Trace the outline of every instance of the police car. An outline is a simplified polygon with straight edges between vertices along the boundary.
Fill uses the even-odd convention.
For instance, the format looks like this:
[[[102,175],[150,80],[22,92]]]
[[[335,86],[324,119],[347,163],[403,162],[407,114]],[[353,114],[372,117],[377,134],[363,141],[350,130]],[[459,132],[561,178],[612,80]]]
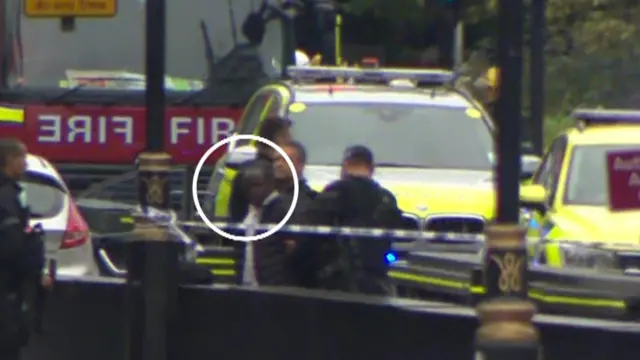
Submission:
[[[305,175],[311,186],[318,190],[339,177],[342,153],[347,146],[358,144],[365,145],[372,149],[377,161],[375,179],[394,193],[404,214],[407,228],[452,232],[482,233],[486,222],[495,217],[494,166],[494,127],[490,116],[483,107],[463,90],[453,86],[454,74],[447,70],[365,69],[338,67],[306,67],[288,68],[289,80],[265,86],[253,96],[239,124],[239,134],[257,134],[263,120],[271,115],[289,117],[293,123],[292,131],[294,138],[306,146],[308,153],[308,164]],[[227,216],[229,197],[236,164],[252,156],[253,144],[239,141],[231,146],[229,153],[220,160],[210,182],[209,191],[218,193],[211,210],[218,217]],[[534,170],[537,165],[536,159],[526,158],[524,163]]]
[[[76,204],[62,178],[52,164],[42,157],[28,153],[26,174],[20,182],[24,190],[24,199],[31,212],[30,228],[40,224],[44,230],[46,251],[49,258],[55,258],[57,262],[59,275],[74,276],[97,275],[98,271],[95,260],[90,230],[85,220],[80,213]]]
[[[527,220],[529,238],[537,241],[531,242],[532,254],[536,263],[559,268],[576,268],[604,270],[622,270],[637,275],[640,271],[640,226],[637,220],[640,216],[640,209],[635,205],[640,203],[633,179],[637,174],[636,169],[640,169],[640,162],[636,163],[634,153],[640,153],[640,111],[593,109],[578,109],[573,114],[577,125],[559,134],[551,145],[531,183],[521,188],[523,204],[529,208],[530,214]],[[607,157],[610,152],[624,152],[632,154],[629,164],[624,164],[626,158],[620,157],[619,166],[623,184],[615,183],[609,188],[609,182],[613,180]],[[617,208],[616,200],[612,198],[612,189],[622,203],[632,205],[624,209]]]

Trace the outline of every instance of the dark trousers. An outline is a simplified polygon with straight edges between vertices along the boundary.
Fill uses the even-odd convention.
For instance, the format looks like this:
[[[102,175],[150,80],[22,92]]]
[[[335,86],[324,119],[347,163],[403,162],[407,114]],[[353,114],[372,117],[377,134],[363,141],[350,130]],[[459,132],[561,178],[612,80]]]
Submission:
[[[20,360],[21,358],[21,349],[19,349],[17,350],[8,352],[0,353],[0,359],[5,360]]]
[[[29,336],[29,325],[28,315],[23,309],[23,303],[17,294],[11,293],[4,296],[0,303],[0,360],[11,360],[21,358],[21,349],[28,344]]]

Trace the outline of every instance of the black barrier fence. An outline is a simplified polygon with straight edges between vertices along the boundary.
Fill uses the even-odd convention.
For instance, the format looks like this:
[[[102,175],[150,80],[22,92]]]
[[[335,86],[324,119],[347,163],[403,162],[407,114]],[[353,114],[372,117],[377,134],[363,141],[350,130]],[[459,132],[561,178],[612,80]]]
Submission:
[[[541,312],[571,314],[583,316],[636,320],[640,318],[640,278],[628,275],[619,270],[575,269],[566,268],[562,269],[539,265],[530,265],[529,270],[529,298],[536,303]],[[483,257],[473,253],[453,252],[450,246],[448,252],[441,248],[430,249],[424,245],[421,250],[404,248],[408,252],[402,261],[392,264],[387,274],[400,290],[401,294],[422,297],[446,294],[446,298],[465,304],[475,304],[484,296],[485,292],[482,270]]]
[[[347,359],[354,358],[372,360],[409,359],[464,360],[474,358],[473,341],[477,322],[472,309],[440,303],[329,293],[295,289],[244,289],[236,287],[183,287],[179,296],[180,321],[172,333],[178,347],[181,360],[211,359],[240,360],[254,359],[267,360],[302,359],[308,360]],[[125,358],[125,326],[127,311],[125,304],[125,284],[120,280],[95,279],[61,280],[49,298],[45,320],[45,335],[35,335],[25,353],[26,360],[120,360]],[[640,335],[640,324],[539,315],[535,319],[541,334],[545,360],[579,359],[584,360],[637,359],[637,340]]]
[[[289,225],[279,231],[289,233],[393,239],[394,244],[392,249],[398,260],[391,265],[388,275],[396,285],[401,296],[432,300],[451,301],[460,304],[475,304],[485,293],[482,271],[482,251],[485,239],[484,235],[392,229],[382,229],[318,226]],[[530,270],[529,296],[538,306],[542,312],[634,320],[640,318],[640,277],[627,275],[621,270],[610,269],[606,271],[594,269],[559,269],[532,263]],[[220,283],[238,284],[243,262],[237,251],[231,247],[219,246],[204,246],[198,257],[197,262],[210,268]],[[174,215],[166,219],[156,219],[160,222],[170,221],[187,229],[191,232],[213,233],[203,222],[178,221]],[[230,231],[243,231],[246,225],[214,222],[217,227]],[[273,223],[256,226],[258,231],[267,231],[274,227]],[[110,253],[115,262],[118,258],[117,254]],[[579,247],[577,242],[570,243]]]

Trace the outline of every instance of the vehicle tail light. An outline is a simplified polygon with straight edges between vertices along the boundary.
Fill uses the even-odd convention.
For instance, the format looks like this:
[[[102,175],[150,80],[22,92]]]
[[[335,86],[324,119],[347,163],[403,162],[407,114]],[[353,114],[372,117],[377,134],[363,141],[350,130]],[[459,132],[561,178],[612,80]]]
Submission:
[[[80,246],[86,243],[89,237],[89,229],[87,223],[82,217],[75,203],[71,200],[69,204],[69,209],[67,226],[63,236],[63,238],[60,249],[67,249]]]

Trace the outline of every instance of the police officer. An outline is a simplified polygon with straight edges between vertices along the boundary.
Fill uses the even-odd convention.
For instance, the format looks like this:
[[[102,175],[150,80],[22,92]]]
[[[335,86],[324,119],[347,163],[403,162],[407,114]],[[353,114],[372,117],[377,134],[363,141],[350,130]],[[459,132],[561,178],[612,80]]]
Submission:
[[[231,192],[229,203],[229,217],[232,222],[240,222],[246,217],[249,207],[247,196],[242,189],[242,183],[245,170],[256,162],[267,162],[272,166],[277,153],[273,148],[262,143],[256,143],[257,157],[240,165],[238,172],[233,182]],[[291,141],[291,131],[290,133],[291,122],[287,119],[276,117],[271,117],[264,120],[257,135],[278,144],[283,144]]]
[[[343,227],[358,227],[399,228],[402,215],[397,206],[397,202],[393,194],[372,179],[374,168],[374,160],[372,152],[365,146],[358,145],[347,148],[344,154],[341,179],[330,184],[318,195],[314,201],[311,213],[316,222]],[[388,294],[390,290],[387,285],[386,276],[387,265],[384,257],[390,248],[390,240],[377,238],[350,238],[348,239],[338,239],[335,249],[328,250],[323,257],[319,276],[326,279],[328,287],[371,294]]]
[[[31,326],[28,309],[32,284],[41,282],[44,263],[44,248],[41,238],[30,236],[25,232],[28,224],[29,210],[26,205],[26,196],[18,182],[26,169],[26,147],[20,142],[14,139],[0,139],[0,358],[4,360],[19,359],[21,350],[27,343]]]
[[[313,288],[317,287],[317,281],[315,277],[317,249],[318,239],[308,235],[300,235],[282,234],[288,253],[288,265],[295,285],[300,287]],[[293,216],[287,224],[295,224],[296,220],[304,221],[304,217],[318,193],[308,185],[304,177],[304,171],[307,155],[305,147],[296,140],[280,146],[292,162],[297,175],[299,187],[299,194]],[[274,162],[277,189],[285,207],[284,212],[288,211],[293,198],[294,185],[292,172],[284,158],[279,155]]]
[[[307,154],[304,145],[296,141],[291,141],[280,146],[292,162],[298,178],[299,190],[299,197],[303,197],[305,201],[314,199],[318,194],[310,187],[304,177],[304,169],[306,165]],[[289,166],[284,157],[277,155],[274,161],[275,174],[276,178],[276,187],[281,195],[286,195],[293,196],[293,177]]]

